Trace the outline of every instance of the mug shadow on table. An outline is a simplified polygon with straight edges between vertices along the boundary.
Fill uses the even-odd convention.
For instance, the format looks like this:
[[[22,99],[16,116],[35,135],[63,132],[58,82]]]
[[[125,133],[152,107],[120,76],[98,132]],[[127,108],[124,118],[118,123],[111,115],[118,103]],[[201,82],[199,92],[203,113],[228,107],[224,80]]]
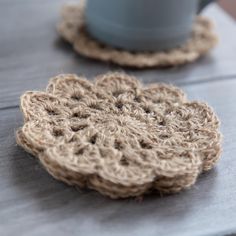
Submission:
[[[19,147],[15,145],[11,151],[11,180],[12,184],[22,198],[26,201],[33,202],[34,206],[37,206],[37,211],[50,216],[50,221],[55,222],[59,221],[65,218],[70,218],[74,216],[91,219],[99,224],[107,227],[117,225],[127,224],[127,221],[132,221],[131,225],[146,219],[152,219],[156,222],[163,221],[182,221],[188,214],[201,198],[211,198],[211,192],[214,187],[217,171],[213,170],[202,175],[198,180],[197,184],[191,189],[175,195],[162,197],[156,194],[146,195],[142,201],[140,201],[134,199],[112,200],[99,194],[91,190],[81,190],[74,187],[70,187],[52,178],[43,168],[35,158],[28,154]]]

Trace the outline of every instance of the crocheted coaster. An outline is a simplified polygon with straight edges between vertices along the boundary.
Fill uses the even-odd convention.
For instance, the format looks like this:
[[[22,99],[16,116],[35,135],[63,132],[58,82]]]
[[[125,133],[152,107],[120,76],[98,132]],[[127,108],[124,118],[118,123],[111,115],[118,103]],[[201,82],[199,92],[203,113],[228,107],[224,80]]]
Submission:
[[[87,57],[108,62],[112,62],[120,65],[140,68],[149,67],[158,67],[175,66],[193,62],[201,56],[205,54],[217,44],[217,37],[213,31],[211,22],[207,17],[198,16],[194,25],[191,38],[182,46],[175,49],[161,52],[132,52],[114,48],[105,45],[92,38],[87,32],[84,24],[83,9],[84,9],[83,5],[76,4],[72,5],[65,5],[62,9],[62,19],[58,26],[58,32],[63,38],[73,45],[75,50],[80,54]]]
[[[164,193],[173,193],[189,187],[195,183],[196,179],[201,172],[211,169],[215,164],[219,157],[221,149],[219,127],[219,121],[211,108],[206,104],[199,102],[189,102],[181,90],[173,86],[162,84],[156,84],[145,87],[140,84],[138,80],[125,74],[115,73],[109,73],[98,77],[92,82],[74,75],[59,75],[51,80],[45,92],[27,92],[22,96],[20,105],[24,116],[25,125],[17,131],[17,143],[27,151],[38,157],[42,164],[52,176],[71,185],[77,185],[94,189],[112,198],[122,198],[141,195],[152,190],[156,189]]]

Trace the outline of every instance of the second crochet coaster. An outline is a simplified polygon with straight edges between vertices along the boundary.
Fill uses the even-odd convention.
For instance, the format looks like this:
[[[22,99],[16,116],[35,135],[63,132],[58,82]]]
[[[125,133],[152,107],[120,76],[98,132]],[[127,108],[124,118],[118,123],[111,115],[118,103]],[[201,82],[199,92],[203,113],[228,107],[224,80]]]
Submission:
[[[193,185],[201,172],[211,169],[219,159],[221,148],[221,136],[219,132],[219,122],[213,110],[206,103],[188,101],[184,93],[178,88],[163,84],[156,84],[145,87],[134,78],[125,74],[115,73],[109,73],[98,77],[92,82],[74,75],[60,75],[52,79],[49,83],[46,92],[41,91],[27,92],[22,96],[20,106],[23,113],[25,124],[17,132],[17,143],[27,151],[36,156],[51,175],[71,185],[75,185],[94,189],[112,198],[121,198],[138,196],[153,190],[158,190],[163,193],[169,193],[178,192]]]
[[[103,61],[110,62],[124,66],[136,67],[138,68],[157,67],[176,66],[186,64],[195,61],[201,56],[209,52],[217,43],[217,37],[213,31],[211,22],[207,17],[198,16],[194,25],[191,38],[182,46],[171,50],[160,52],[132,52],[114,48],[105,45],[92,38],[86,31],[83,14],[84,9],[83,4],[65,5],[62,9],[62,18],[58,26],[58,32],[63,38],[73,45],[74,49],[80,54],[87,57]]]

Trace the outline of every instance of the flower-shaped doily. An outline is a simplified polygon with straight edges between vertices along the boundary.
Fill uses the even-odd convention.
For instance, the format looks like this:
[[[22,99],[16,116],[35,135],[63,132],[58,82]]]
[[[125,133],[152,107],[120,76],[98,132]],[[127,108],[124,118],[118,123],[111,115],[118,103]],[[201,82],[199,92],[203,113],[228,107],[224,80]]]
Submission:
[[[94,189],[113,198],[136,196],[155,189],[165,193],[177,192],[194,184],[200,172],[211,169],[219,158],[221,147],[220,142],[219,123],[217,117],[208,105],[198,102],[189,102],[181,90],[173,86],[162,84],[156,84],[144,87],[134,78],[124,74],[116,73],[109,73],[96,78],[95,83],[73,75],[59,75],[51,80],[45,92],[26,92],[21,98],[21,109],[23,113],[25,122],[24,126],[17,131],[17,141],[23,148],[39,158],[41,162],[52,176],[71,185],[77,185]]]
[[[86,30],[86,24],[84,21],[84,0],[81,4],[66,4],[62,9],[62,18],[58,25],[58,31],[61,36],[70,43],[72,44],[76,52],[87,57],[100,60],[102,61],[111,62],[124,66],[128,66],[141,68],[150,67],[157,67],[176,66],[192,62],[196,60],[200,57],[206,54],[216,45],[218,38],[214,32],[212,22],[208,18],[201,16],[197,17],[194,23],[191,36],[189,40],[181,46],[171,50],[147,52],[135,52],[114,48],[101,43],[89,35]]]

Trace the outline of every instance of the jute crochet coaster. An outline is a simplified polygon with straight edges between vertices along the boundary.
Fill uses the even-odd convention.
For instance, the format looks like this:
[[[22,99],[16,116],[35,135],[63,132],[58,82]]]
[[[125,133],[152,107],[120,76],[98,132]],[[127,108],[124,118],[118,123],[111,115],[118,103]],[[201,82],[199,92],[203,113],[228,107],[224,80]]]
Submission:
[[[92,82],[74,75],[59,75],[51,80],[45,92],[27,92],[22,95],[20,104],[24,117],[25,124],[17,132],[17,143],[27,151],[38,157],[42,164],[52,176],[71,185],[77,185],[94,189],[113,198],[122,198],[141,195],[152,190],[156,189],[164,193],[173,193],[189,187],[195,183],[196,179],[201,172],[211,169],[219,158],[221,148],[219,128],[219,121],[211,108],[203,102],[189,102],[181,90],[173,86],[162,84],[156,84],[145,87],[139,83],[136,79],[125,74],[115,73],[109,73],[98,77]]]
[[[182,46],[175,49],[161,52],[131,52],[107,46],[95,40],[86,32],[86,28],[84,23],[83,10],[84,9],[83,5],[76,4],[72,5],[65,5],[62,9],[62,18],[58,26],[58,32],[64,39],[71,43],[76,51],[83,56],[108,62],[112,62],[120,65],[140,68],[151,67],[157,67],[176,66],[192,62],[199,58],[201,56],[205,54],[217,44],[217,37],[213,31],[211,22],[207,17],[198,16],[194,25],[191,38]]]

